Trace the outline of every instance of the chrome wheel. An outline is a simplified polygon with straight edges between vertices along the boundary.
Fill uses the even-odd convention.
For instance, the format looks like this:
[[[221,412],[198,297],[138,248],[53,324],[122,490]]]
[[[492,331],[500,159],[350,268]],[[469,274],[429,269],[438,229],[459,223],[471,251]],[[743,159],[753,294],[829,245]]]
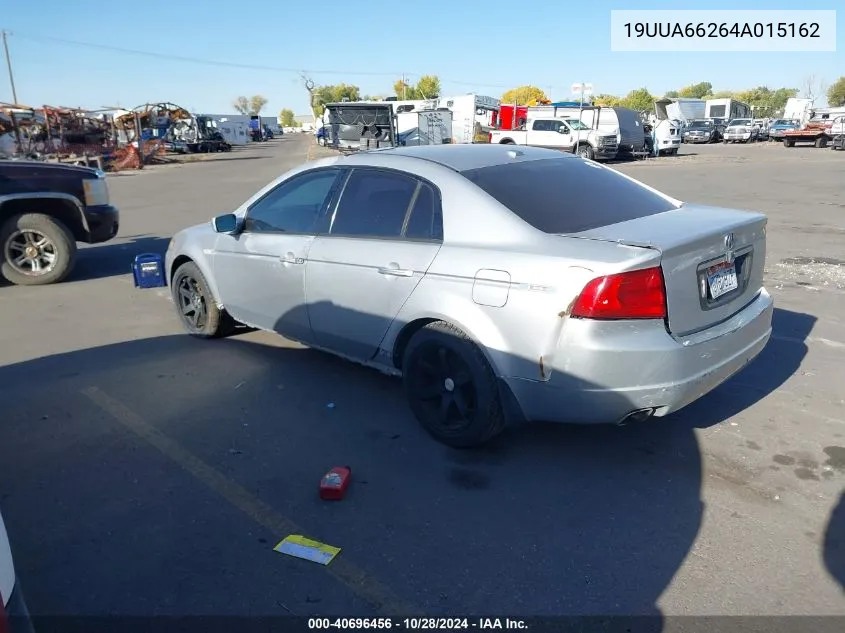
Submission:
[[[29,276],[39,276],[48,274],[55,268],[58,257],[57,247],[50,238],[40,231],[32,229],[21,229],[13,232],[7,239],[4,245],[4,256],[9,265],[18,273]]]

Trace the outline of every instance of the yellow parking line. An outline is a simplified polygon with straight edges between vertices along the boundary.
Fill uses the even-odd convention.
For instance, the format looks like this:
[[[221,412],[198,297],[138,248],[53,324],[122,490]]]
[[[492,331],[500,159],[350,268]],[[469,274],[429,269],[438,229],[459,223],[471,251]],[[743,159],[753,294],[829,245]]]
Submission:
[[[162,433],[125,405],[96,387],[89,387],[82,391],[94,404],[129,430],[154,447],[236,508],[240,510],[256,522],[279,537],[291,534],[308,534],[305,530],[270,506],[253,495],[240,485],[213,468],[185,449],[177,442]],[[398,597],[387,587],[341,555],[325,568],[328,573],[370,604],[383,616],[418,614],[420,610]]]

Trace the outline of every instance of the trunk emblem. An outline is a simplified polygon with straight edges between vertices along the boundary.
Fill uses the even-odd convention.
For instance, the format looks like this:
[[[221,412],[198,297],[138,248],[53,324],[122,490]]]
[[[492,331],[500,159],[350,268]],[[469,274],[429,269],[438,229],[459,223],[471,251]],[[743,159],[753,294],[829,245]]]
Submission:
[[[732,263],[734,259],[734,253],[735,237],[734,233],[730,233],[724,236],[725,257],[726,263]]]

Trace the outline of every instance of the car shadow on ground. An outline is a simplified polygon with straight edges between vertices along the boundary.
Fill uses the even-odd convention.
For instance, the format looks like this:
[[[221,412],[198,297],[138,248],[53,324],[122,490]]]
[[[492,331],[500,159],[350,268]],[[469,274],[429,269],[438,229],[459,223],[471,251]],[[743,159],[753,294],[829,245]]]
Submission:
[[[170,238],[138,235],[125,238],[118,238],[124,241],[116,241],[98,245],[87,246],[78,250],[77,261],[73,271],[67,276],[67,281],[76,281],[96,279],[131,274],[133,261],[137,255],[150,253],[164,255]]]
[[[838,503],[832,511],[825,534],[824,543],[823,559],[826,567],[831,576],[838,582],[845,594],[845,491],[840,496]],[[837,466],[840,470],[845,470],[845,455],[839,455]]]
[[[5,483],[4,517],[22,552],[17,561],[34,613],[138,613],[139,603],[164,613],[214,613],[222,598],[235,614],[285,614],[277,603],[296,613],[354,615],[327,599],[317,606],[301,585],[317,566],[255,549],[253,536],[222,536],[227,511],[240,514],[220,498],[212,511],[191,505],[196,493],[178,482],[191,479],[200,458],[283,514],[294,514],[309,536],[343,547],[345,555],[428,615],[472,614],[649,616],[637,622],[636,631],[661,631],[663,621],[657,602],[688,555],[702,523],[702,456],[693,428],[720,422],[739,409],[737,401],[726,407],[712,394],[696,416],[684,415],[632,426],[517,425],[483,448],[457,451],[434,442],[411,416],[398,380],[314,350],[282,346],[272,334],[254,334],[207,342],[180,335],[132,341],[43,358],[0,368],[0,397],[14,404],[5,411],[0,463],[14,464]],[[328,507],[316,498],[313,485],[328,467],[351,464],[356,480],[345,502]],[[747,407],[783,382],[796,369],[802,355],[790,353],[760,364],[760,388],[741,402]],[[136,430],[141,423],[178,442],[184,471],[166,469],[143,455],[151,432]],[[350,331],[375,332],[390,325],[371,315],[324,305]],[[85,396],[93,387],[119,405],[97,410]],[[210,540],[221,552],[216,573],[202,563]],[[779,310],[776,324],[809,323],[805,316]],[[374,614],[378,605],[361,603],[357,615]],[[265,543],[285,536],[255,529]],[[304,308],[291,311],[279,320],[304,318]],[[81,567],[86,569],[85,589],[73,580]],[[336,581],[321,575],[324,596]],[[510,356],[511,367],[536,361]],[[90,538],[92,524],[109,538]],[[622,394],[608,394],[608,401],[625,404]],[[133,572],[120,575],[122,560]]]
[[[698,428],[705,428],[730,417],[752,406],[762,398],[776,390],[797,371],[808,351],[805,341],[812,331],[817,320],[815,316],[775,307],[772,322],[773,336],[756,360],[735,375],[708,396],[697,401],[672,416],[672,418],[681,417]]]

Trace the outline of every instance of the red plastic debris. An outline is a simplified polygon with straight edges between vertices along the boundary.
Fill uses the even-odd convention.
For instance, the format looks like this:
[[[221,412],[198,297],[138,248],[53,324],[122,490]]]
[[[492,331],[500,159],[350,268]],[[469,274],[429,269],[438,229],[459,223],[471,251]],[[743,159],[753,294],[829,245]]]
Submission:
[[[351,468],[347,466],[345,467],[334,467],[323,476],[320,483],[319,490],[321,499],[328,500],[341,500],[344,496],[351,480]]]

